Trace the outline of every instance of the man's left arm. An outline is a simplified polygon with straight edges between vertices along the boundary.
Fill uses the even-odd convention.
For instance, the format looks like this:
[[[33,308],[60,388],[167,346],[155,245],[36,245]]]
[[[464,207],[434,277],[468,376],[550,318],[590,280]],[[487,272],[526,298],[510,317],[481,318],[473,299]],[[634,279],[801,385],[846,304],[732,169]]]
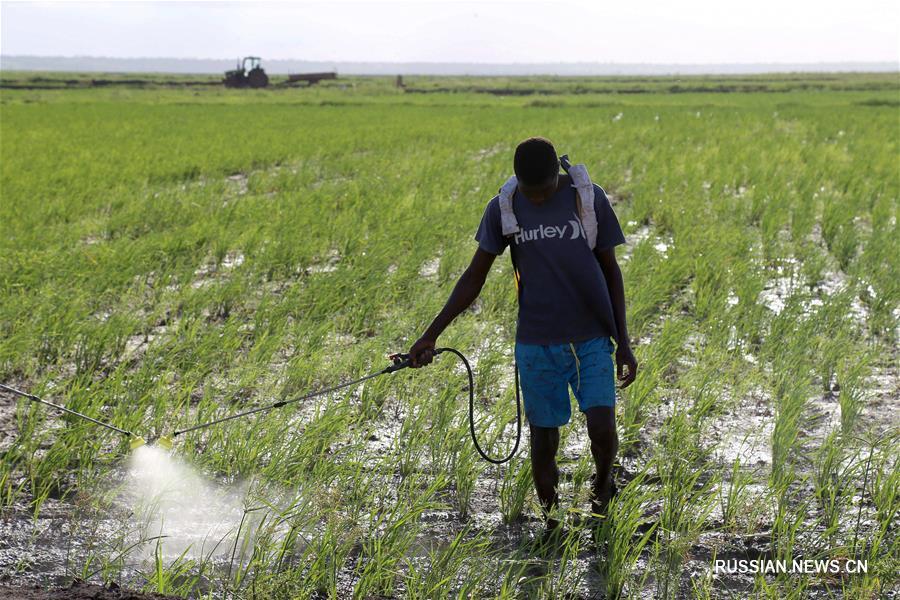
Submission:
[[[594,253],[603,272],[612,305],[617,333],[616,361],[618,378],[623,389],[628,386],[635,380],[637,369],[637,362],[631,349],[626,322],[625,295],[623,277],[615,256],[615,246],[626,243],[625,237],[605,190],[594,183],[594,207],[597,219],[597,239]]]
[[[594,253],[602,269],[610,296],[616,327],[618,333],[617,340],[616,355],[617,375],[622,388],[628,387],[635,379],[638,365],[631,348],[627,329],[624,284],[622,273],[615,256],[615,247],[603,249],[595,249]],[[627,373],[624,372],[627,366]]]

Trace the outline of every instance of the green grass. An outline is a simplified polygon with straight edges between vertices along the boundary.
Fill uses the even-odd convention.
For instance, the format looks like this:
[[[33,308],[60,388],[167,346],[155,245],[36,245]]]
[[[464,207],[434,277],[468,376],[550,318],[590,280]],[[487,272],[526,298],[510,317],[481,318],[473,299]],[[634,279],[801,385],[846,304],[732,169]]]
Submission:
[[[509,174],[514,144],[529,135],[547,135],[607,189],[630,244],[619,251],[640,375],[620,399],[621,491],[599,533],[603,553],[592,548],[584,483],[591,473],[581,415],[563,435],[562,502],[571,523],[559,556],[535,559],[531,538],[541,530],[526,454],[500,468],[479,462],[467,437],[465,375],[447,354],[426,369],[400,372],[339,393],[180,437],[177,451],[218,482],[253,481],[254,504],[226,563],[164,554],[166,544],[136,573],[123,570],[133,539],[123,534],[89,545],[90,564],[72,556],[71,572],[180,595],[234,593],[236,597],[432,597],[611,596],[806,597],[817,592],[873,599],[896,584],[897,451],[896,412],[900,164],[897,130],[900,78],[896,73],[680,78],[407,78],[404,93],[387,78],[350,78],[307,89],[246,91],[160,85],[0,92],[0,379],[148,437],[362,375],[387,365],[386,353],[406,350],[441,307],[475,249],[473,236],[486,203]],[[17,437],[0,449],[0,502],[13,517],[39,519],[48,499],[113,510],[114,494],[102,492],[118,475],[127,440],[20,401],[12,415]],[[478,300],[438,341],[475,358],[478,426],[489,453],[508,451],[515,413],[510,383],[516,304],[511,268],[503,255]],[[707,576],[713,560],[753,538],[772,556],[867,558],[870,574],[833,580],[786,575],[724,579]],[[738,438],[754,439],[770,457],[759,463],[732,456]],[[4,74],[3,81],[25,85],[30,74]],[[96,522],[76,510],[82,532]]]

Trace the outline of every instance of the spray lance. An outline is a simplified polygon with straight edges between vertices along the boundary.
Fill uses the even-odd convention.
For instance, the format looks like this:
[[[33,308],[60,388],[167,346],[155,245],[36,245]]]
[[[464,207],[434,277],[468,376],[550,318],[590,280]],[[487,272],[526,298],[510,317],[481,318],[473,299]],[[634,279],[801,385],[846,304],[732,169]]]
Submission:
[[[169,436],[164,435],[152,441],[158,446],[170,451],[174,444],[174,438],[186,433],[211,427],[225,422],[276,409],[298,402],[357,384],[382,375],[395,372],[410,366],[410,354],[396,353],[390,355],[391,364],[380,370],[354,380],[287,400],[280,401],[175,431]],[[502,464],[508,462],[516,453],[520,444],[522,427],[521,418],[521,404],[519,394],[518,369],[515,370],[515,381],[517,420],[516,440],[513,448],[507,456],[499,458],[490,457],[482,448],[477,438],[474,415],[474,379],[471,367],[465,356],[456,349],[446,347],[432,350],[435,355],[449,352],[457,356],[463,363],[466,369],[468,378],[469,402],[468,412],[471,438],[478,453],[485,460],[494,464]],[[133,450],[148,443],[144,438],[130,431],[117,427],[3,384],[0,384],[0,388],[27,399],[76,416],[100,426],[128,436],[131,440],[129,447]]]
[[[130,444],[131,450],[146,444],[144,438],[132,432],[93,418],[84,414],[54,403],[42,399],[34,395],[17,389],[4,384],[0,384],[0,389],[4,390],[33,402],[45,405],[80,418],[105,428],[127,436],[131,439]],[[157,443],[161,446],[166,447],[166,444],[161,437]],[[172,447],[171,442],[168,442],[167,450]]]

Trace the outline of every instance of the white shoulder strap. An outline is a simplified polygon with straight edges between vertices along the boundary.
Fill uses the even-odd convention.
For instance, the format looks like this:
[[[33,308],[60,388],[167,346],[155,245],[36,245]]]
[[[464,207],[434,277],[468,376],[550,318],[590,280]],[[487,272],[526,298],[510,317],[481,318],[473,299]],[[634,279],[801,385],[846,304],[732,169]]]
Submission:
[[[598,226],[594,206],[594,187],[584,164],[576,164],[569,167],[567,172],[573,180],[572,187],[575,187],[580,201],[581,214],[579,216],[586,236],[589,247],[593,250],[596,245],[597,233]]]
[[[517,187],[517,178],[513,174],[499,190],[499,200],[501,219],[502,232],[504,236],[512,235],[521,231],[512,208],[513,196]]]

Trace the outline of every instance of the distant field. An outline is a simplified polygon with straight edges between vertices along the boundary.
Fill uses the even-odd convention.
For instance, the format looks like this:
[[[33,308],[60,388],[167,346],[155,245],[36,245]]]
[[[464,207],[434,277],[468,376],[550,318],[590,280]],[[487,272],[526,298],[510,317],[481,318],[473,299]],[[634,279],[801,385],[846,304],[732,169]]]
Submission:
[[[890,103],[897,104],[898,73],[787,73],[732,76],[708,75],[664,76],[614,76],[594,77],[572,76],[544,77],[531,76],[511,77],[461,77],[403,76],[405,90],[393,89],[394,93],[481,93],[518,96],[543,95],[683,93],[780,92],[805,91],[872,91],[895,92]],[[119,87],[140,89],[176,87],[221,87],[222,75],[200,75],[96,73],[42,73],[9,71],[0,75],[0,89],[77,89],[89,87]],[[317,88],[387,93],[394,87],[395,78],[372,76],[341,76],[338,80],[319,82]],[[287,76],[271,75],[271,89],[287,83]]]
[[[180,438],[175,452],[220,487],[248,486],[248,511],[239,536],[206,555],[167,550],[167,539],[148,541],[120,497],[128,440],[0,393],[0,583],[66,585],[74,576],[173,594],[251,598],[640,597],[681,598],[882,598],[897,589],[900,458],[898,355],[900,280],[900,74],[773,75],[737,77],[460,78],[404,77],[405,90],[388,78],[345,78],[297,89],[227,90],[200,76],[2,73],[0,81],[0,380],[148,437],[364,375],[387,365],[387,353],[407,350],[442,306],[477,246],[473,237],[485,205],[510,173],[516,142],[544,134],[608,191],[629,243],[621,250],[631,333],[641,367],[637,381],[619,397],[620,494],[598,536],[607,548],[597,551],[584,517],[592,467],[582,415],[562,431],[562,504],[571,510],[564,546],[556,556],[536,556],[533,539],[541,530],[525,447],[507,467],[481,463],[468,438],[466,378],[451,357],[254,418],[237,420]],[[473,359],[481,436],[497,455],[510,447],[516,419],[511,367],[517,302],[509,258],[499,257],[480,297],[438,340]],[[857,559],[867,561],[867,574],[711,574],[714,559]],[[91,79],[145,81],[91,86]]]

